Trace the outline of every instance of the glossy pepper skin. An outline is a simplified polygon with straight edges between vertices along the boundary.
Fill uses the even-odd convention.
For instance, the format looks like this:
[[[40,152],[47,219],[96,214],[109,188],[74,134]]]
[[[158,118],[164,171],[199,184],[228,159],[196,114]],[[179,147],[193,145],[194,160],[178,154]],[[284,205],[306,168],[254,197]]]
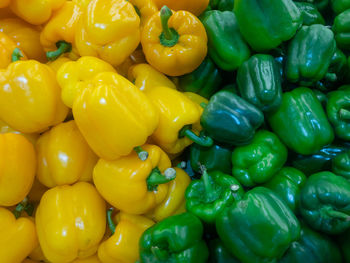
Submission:
[[[60,185],[72,184],[78,181],[91,181],[93,169],[98,160],[97,156],[93,152],[90,148],[81,134],[73,119],[71,121],[62,123],[54,127],[40,136],[40,137],[36,144],[38,164],[37,177],[41,183],[50,188]]]
[[[327,171],[314,174],[309,177],[301,191],[300,206],[300,211],[303,218],[313,229],[328,234],[338,234],[343,232],[350,227],[350,183],[344,178]]]
[[[236,201],[241,199],[244,194],[244,190],[238,181],[233,177],[227,174],[225,174],[219,171],[206,172],[205,168],[202,168],[202,177],[198,180],[193,180],[186,190],[185,196],[186,198],[186,207],[187,211],[195,215],[205,223],[209,224],[213,224],[220,213],[227,207],[231,206]]]
[[[281,78],[278,66],[274,58],[270,55],[258,54],[252,56],[239,67],[237,74],[237,82],[239,91],[243,99],[244,99],[256,106],[263,111],[272,111],[280,106],[282,99],[282,95]]]
[[[136,11],[140,17],[140,26],[141,30],[151,17],[154,13],[158,12],[158,9],[156,3],[152,0],[130,0],[130,3],[133,4]]]
[[[285,73],[286,77],[290,82],[308,86],[322,79],[326,74],[334,53],[336,50],[336,44],[333,33],[330,29],[322,25],[316,24],[309,26],[304,26],[299,30],[291,41],[288,46],[287,58],[285,68]]]
[[[234,10],[240,27],[240,31],[245,39],[252,48],[253,50],[258,52],[265,51],[275,48],[280,45],[284,41],[286,41],[292,38],[302,22],[302,17],[300,12],[292,0],[235,0],[234,5]],[[283,28],[279,26],[283,24]]]
[[[111,225],[114,229],[111,229],[113,235],[108,239],[100,244],[98,251],[98,256],[102,263],[123,263],[134,262],[138,260],[139,256],[139,240],[141,236],[145,230],[153,225],[155,223],[153,221],[143,216],[127,214],[123,212],[119,212],[115,217],[117,225],[115,225],[113,221]]]
[[[21,202],[29,192],[33,183],[36,170],[36,154],[33,145],[23,136],[19,134],[6,133],[4,134],[0,134],[0,187],[0,206],[12,206]]]
[[[234,5],[234,0],[210,0],[210,4],[209,5],[212,10],[229,11],[233,11]]]
[[[60,98],[60,89],[58,85],[53,71],[46,65],[33,60],[26,61],[17,61],[9,65],[7,69],[0,70],[0,118],[7,123],[13,128],[21,132],[28,133],[38,132],[46,129],[50,126],[57,124],[63,121],[68,113],[68,108],[62,102]]]
[[[300,235],[300,239],[292,243],[289,248],[279,262],[282,263],[308,262],[311,263],[325,263],[330,262],[339,263],[343,262],[340,251],[337,245],[328,237],[312,230],[304,224],[302,224]]]
[[[177,11],[180,10],[185,10],[190,12],[197,16],[199,16],[207,7],[209,3],[209,0],[195,0],[191,1],[181,0],[176,1],[168,0],[154,0],[159,9],[163,7],[165,5],[172,9]]]
[[[300,87],[289,92],[285,92],[282,97],[282,103],[279,109],[268,116],[268,120],[273,132],[277,135],[286,146],[297,153],[306,155],[314,153],[318,151],[324,146],[331,143],[334,138],[333,130],[327,119],[326,115],[321,104],[313,92],[309,88]]]
[[[24,217],[16,219],[12,212],[4,208],[0,207],[0,233],[1,237],[0,242],[0,257],[3,262],[20,263],[23,261],[38,244],[38,240],[35,225],[32,219]]]
[[[346,10],[350,8],[350,1],[348,0],[330,0],[332,8],[334,12],[334,13],[338,14],[341,13]]]
[[[217,239],[211,240],[209,242],[209,258],[208,262],[211,263],[240,263],[240,261],[229,253],[229,252],[225,247],[222,242],[218,237]]]
[[[75,42],[77,50],[81,56],[95,56],[115,66],[119,65],[138,47],[140,40],[140,19],[135,10],[134,6],[129,2],[125,0],[93,0],[83,9],[83,13],[79,20],[78,24],[76,28]]]
[[[303,19],[303,25],[305,25],[309,26],[313,24],[320,24],[324,25],[325,23],[325,21],[321,14],[318,10],[314,4],[305,2],[296,2],[295,5],[297,6],[301,13],[301,15]]]
[[[198,218],[190,213],[182,213],[184,214],[177,215],[164,219],[145,231],[140,239],[140,263],[147,263],[160,262],[158,263],[172,262],[205,263],[208,257],[208,249],[203,239],[202,241],[203,229],[202,224]]]
[[[116,73],[110,72],[104,72],[97,75],[90,81],[84,85],[85,88],[80,92],[73,105],[73,112],[76,123],[81,132],[89,145],[96,154],[104,159],[111,160],[127,155],[132,151],[134,147],[142,145],[146,142],[148,136],[152,134],[158,125],[158,114],[151,102],[139,89],[126,79]]]
[[[164,6],[161,11],[154,14],[148,21],[141,33],[141,42],[144,54],[148,63],[161,72],[170,76],[180,76],[194,71],[203,61],[207,53],[207,36],[204,27],[198,18],[189,12],[185,11],[172,12],[168,7]]]
[[[300,226],[299,222],[295,216],[285,203],[274,193],[269,189],[262,187],[256,187],[246,193],[243,198],[224,210],[219,216],[216,221],[216,228],[220,238],[231,253],[241,261],[246,263],[255,262],[274,262],[283,255],[291,243],[299,238],[300,234]]]
[[[73,60],[68,57],[64,56],[61,56],[55,60],[47,62],[47,65],[51,67],[50,68],[56,72],[56,76],[58,74],[57,73],[61,66],[66,63],[71,61]],[[56,78],[58,80],[57,76]],[[61,88],[62,90],[62,87]]]
[[[237,22],[236,15],[230,11],[224,11],[212,10],[204,13],[201,20],[206,30],[208,37],[208,54],[218,67],[227,71],[232,71],[238,68],[243,62],[249,58],[250,54],[249,48],[242,36]]]
[[[78,258],[85,258],[94,254],[97,250],[99,244],[102,239],[105,232],[106,220],[105,210],[106,206],[105,202],[100,196],[94,186],[85,182],[79,182],[71,186],[67,185],[54,187],[46,192],[42,198],[36,212],[35,220],[40,244],[45,256],[49,261],[56,262],[70,262]]]
[[[14,51],[17,47],[16,43],[7,35],[4,33],[0,32],[0,70],[3,69],[7,68],[11,63],[12,61],[12,55]],[[27,58],[23,51],[20,50],[22,57],[19,58],[26,61],[26,57]]]
[[[282,168],[287,159],[287,149],[280,140],[274,133],[264,130],[260,130],[255,135],[251,143],[247,145],[236,147],[232,153],[232,174],[243,186],[250,187],[266,182],[271,179],[278,170]]]
[[[7,133],[13,133],[22,135],[34,145],[36,144],[36,142],[40,135],[37,133],[28,134],[19,132],[13,129],[7,124],[1,120],[0,121],[0,134]]]
[[[208,104],[205,108],[201,117],[201,124],[210,137],[221,143],[229,145],[241,145],[248,144],[253,139],[256,129],[263,123],[264,117],[263,113],[257,108],[237,95],[229,91],[220,91],[212,96]]]
[[[76,61],[71,61],[63,64],[58,70],[56,76],[57,76],[57,80],[62,90],[61,95],[63,101],[66,106],[72,108],[74,102],[80,91],[87,87],[84,81],[93,79],[98,73],[107,72],[116,72],[116,70],[108,63],[98,58],[89,56],[85,56],[80,58]]]
[[[222,81],[223,83],[223,78],[221,73],[212,60],[207,56],[205,59],[197,69],[190,73],[179,77],[178,82],[178,87],[181,91],[188,92],[192,92],[204,97],[208,99],[220,88]]]
[[[292,167],[284,167],[278,171],[271,180],[264,184],[263,186],[270,189],[278,195],[289,207],[294,213],[298,212],[300,197],[300,192],[306,181],[306,177],[304,173]]]
[[[332,172],[347,179],[348,180],[350,180],[350,150],[348,150],[336,156],[332,161]]]
[[[350,43],[348,35],[349,35],[350,29],[350,12],[349,10],[345,10],[345,11],[341,13],[337,16],[335,17],[332,29],[333,29],[335,35],[335,39],[339,48],[346,49],[350,49]]]

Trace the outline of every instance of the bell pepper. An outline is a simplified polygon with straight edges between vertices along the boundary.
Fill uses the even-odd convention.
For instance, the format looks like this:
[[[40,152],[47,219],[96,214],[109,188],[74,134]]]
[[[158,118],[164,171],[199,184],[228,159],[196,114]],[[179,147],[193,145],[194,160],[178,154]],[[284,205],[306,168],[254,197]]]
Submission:
[[[5,18],[0,20],[0,31],[8,35],[16,44],[28,57],[30,59],[34,59],[43,62],[46,60],[45,54],[43,48],[40,43],[40,32],[38,28],[18,18]]]
[[[285,68],[285,74],[288,81],[299,84],[309,86],[323,78],[326,74],[331,62],[333,55],[336,50],[336,44],[333,33],[330,29],[322,25],[316,24],[309,26],[303,26],[289,43]]]
[[[19,59],[26,60],[27,58],[23,51],[19,49],[18,49],[16,44],[10,37],[5,34],[1,32],[0,33],[0,70],[3,69],[7,68],[11,63],[13,59],[12,54],[13,56],[14,52],[19,52]]]
[[[350,150],[344,151],[346,152],[341,153],[335,157],[332,161],[332,172],[337,175],[341,176],[347,179],[348,180],[350,180]]]
[[[317,9],[322,12],[327,11],[329,10],[324,10],[329,7],[329,2],[333,0],[308,0],[309,3],[311,3],[316,6]],[[292,1],[299,2],[304,2],[304,0],[294,0]]]
[[[205,12],[201,20],[206,30],[208,37],[208,54],[218,67],[227,71],[232,71],[238,68],[243,62],[249,58],[250,54],[249,48],[242,36],[239,28],[235,14],[233,12],[227,11],[222,12],[217,10],[214,10]]]
[[[57,73],[61,66],[66,63],[71,61],[73,60],[68,57],[62,56],[61,56],[55,60],[51,61],[50,61],[46,64],[52,68],[50,69],[53,69],[57,76]],[[57,78],[58,83],[60,84],[60,79]],[[61,88],[62,90],[62,87]]]
[[[105,232],[106,222],[106,217],[105,213],[106,207],[105,201],[101,198],[94,186],[85,182],[79,182],[73,185],[58,186],[50,189],[43,196],[37,209],[35,219],[38,236],[41,247],[45,256],[49,261],[56,262],[70,262],[78,258],[85,258],[94,254],[97,250],[99,244],[102,239]]]
[[[68,109],[62,102],[60,98],[60,89],[55,77],[54,73],[50,67],[33,60],[26,61],[17,61],[9,65],[7,69],[0,70],[0,118],[7,123],[13,128],[21,132],[30,133],[39,132],[46,129],[50,126],[57,124],[63,121],[68,113]]]
[[[204,27],[197,17],[186,11],[180,11],[173,13],[167,6],[163,6],[161,11],[154,14],[148,21],[141,33],[141,42],[144,54],[149,64],[164,74],[171,76],[180,76],[194,71],[203,61],[207,53],[207,36]],[[184,2],[181,0],[177,0],[176,2]],[[186,3],[191,3],[191,1],[186,1]]]
[[[210,4],[209,5],[212,10],[227,11],[233,11],[234,5],[234,0],[210,0]]]
[[[98,254],[94,255],[90,257],[82,259],[77,259],[72,262],[73,263],[102,263],[99,259],[97,255]]]
[[[76,31],[78,21],[82,13],[81,7],[77,4],[70,1],[66,1],[61,8],[54,12],[51,18],[45,25],[42,30],[40,36],[40,42],[47,52],[46,55],[48,60],[51,61],[57,59],[61,54],[72,51],[72,45],[74,42]]]
[[[302,23],[302,17],[300,12],[292,0],[235,0],[234,5],[234,9],[241,32],[244,38],[252,48],[253,50],[258,52],[270,50],[277,47],[284,41],[291,39],[294,35],[299,27]]]
[[[198,137],[200,128],[198,124],[203,110],[199,105],[194,102],[185,95],[177,90],[166,87],[155,86],[145,90],[145,94],[158,110],[160,115],[158,127],[152,135],[151,139],[164,150],[168,153],[175,154],[182,152],[185,148],[194,142],[201,145],[207,146],[211,146],[213,142],[209,137],[203,136]]]
[[[40,136],[36,146],[38,164],[37,173],[37,177],[42,184],[50,188],[60,185],[72,184],[78,181],[91,181],[93,168],[97,162],[98,158],[89,147],[75,124],[74,120],[62,123],[54,127]]]
[[[0,134],[7,133],[13,133],[22,135],[35,146],[36,142],[40,135],[38,133],[34,133],[28,134],[19,132],[15,130],[10,127],[4,122],[1,119],[0,122]]]
[[[281,77],[278,66],[274,58],[270,55],[258,54],[251,57],[240,66],[237,73],[237,82],[239,91],[243,99],[244,99],[256,106],[260,109],[265,112],[271,111],[277,109],[280,105],[282,101],[282,96]]]
[[[118,73],[127,78],[128,76],[129,70],[132,66],[143,63],[146,63],[146,60],[144,55],[142,49],[141,45],[139,45],[138,49],[135,50],[130,56],[126,58],[122,64],[116,67]]]
[[[107,214],[108,224],[112,232],[112,236],[108,239],[100,244],[98,251],[98,256],[101,262],[108,263],[121,263],[134,262],[138,260],[139,256],[139,240],[141,236],[145,230],[153,225],[155,223],[153,221],[143,216],[133,215],[127,214],[123,212],[118,213],[115,218],[117,223],[117,225],[113,222],[112,213],[113,209],[108,209]]]
[[[169,190],[169,182],[176,177],[176,171],[171,166],[170,158],[157,146],[153,145],[145,145],[141,148],[148,153],[148,157],[145,161],[140,160],[136,152],[132,152],[130,155],[122,157],[113,161],[109,161],[102,159],[99,160],[93,171],[93,180],[96,187],[105,200],[118,209],[131,214],[143,214],[152,210],[166,198]]]
[[[195,16],[199,16],[207,7],[209,3],[209,0],[191,0],[193,1],[179,0],[175,1],[171,0],[154,0],[159,9],[163,7],[165,5],[172,9],[177,11],[179,10],[183,10],[188,11],[195,15]]]
[[[203,227],[201,222],[197,217],[190,213],[185,213],[169,217],[154,225],[144,232],[140,239],[140,263],[152,263],[156,262],[161,263],[171,262],[178,263],[176,262],[197,263],[206,263],[208,256],[208,250],[205,242],[202,238],[203,232]]]
[[[232,153],[232,174],[244,187],[252,187],[256,185],[264,183],[271,179],[283,166],[287,159],[287,149],[280,140],[274,133],[264,130],[260,130],[255,135],[250,144],[236,147]]]
[[[183,91],[188,92],[192,92],[204,97],[208,99],[220,88],[223,81],[220,70],[216,67],[212,60],[208,56],[197,69],[190,73],[182,76],[178,80],[178,88]]]
[[[316,6],[314,4],[306,2],[296,2],[295,4],[298,8],[301,13],[301,15],[303,19],[303,25],[309,26],[313,24],[320,24],[325,25],[325,21],[321,14],[318,10]]]
[[[24,199],[31,189],[36,171],[36,154],[33,145],[23,136],[19,134],[6,133],[4,134],[0,134],[0,176],[1,180],[0,187],[0,206],[13,206],[20,202]]]
[[[279,137],[285,145],[297,153],[306,155],[314,153],[318,151],[324,146],[331,143],[334,138],[333,130],[327,119],[326,115],[321,104],[313,92],[309,88],[300,87],[289,92],[285,92],[282,97],[282,104],[279,109],[268,116],[268,120],[273,132],[279,136]]]
[[[57,72],[57,80],[62,90],[61,95],[62,95],[62,99],[66,106],[72,108],[75,99],[78,95],[80,91],[86,87],[85,81],[93,79],[98,73],[105,72],[117,72],[109,63],[95,57],[86,56],[80,58],[76,61],[70,61],[72,62],[62,64],[62,65]]]
[[[328,237],[312,230],[303,223],[300,234],[300,239],[292,243],[290,247],[282,258],[279,262],[282,263],[308,262],[310,263],[325,262],[339,263],[343,262],[339,249],[335,242]]]
[[[133,4],[137,14],[139,15],[140,19],[140,26],[141,30],[151,17],[153,14],[158,12],[159,11],[156,4],[153,0],[129,0],[131,4]]]
[[[341,13],[350,8],[350,4],[349,0],[330,0],[332,9],[335,14],[337,14]]]
[[[348,35],[349,35],[350,29],[350,10],[348,9],[346,10],[335,17],[332,29],[335,35],[335,39],[338,47],[342,49],[350,49],[350,43]]]
[[[216,238],[217,239],[210,240],[209,243],[209,258],[208,262],[211,263],[240,263],[240,261],[229,253],[229,252],[225,247],[220,239]]]
[[[176,175],[175,179],[169,182],[168,187],[168,191],[166,196],[162,202],[156,206],[153,210],[149,212],[146,216],[157,222],[158,222],[166,218],[176,214],[182,213],[186,211],[185,204],[186,204],[185,197],[185,193],[186,189],[190,183],[191,179],[187,173],[183,170],[175,166]]]
[[[76,28],[75,43],[77,50],[81,56],[93,56],[98,57],[114,66],[118,66],[136,49],[140,42],[140,19],[131,3],[125,0],[97,0],[92,2],[85,8]]]
[[[302,188],[306,181],[306,176],[300,171],[292,167],[284,167],[276,173],[272,179],[263,185],[265,187],[270,189],[278,195],[289,207],[294,213],[298,212],[301,188]]]
[[[246,193],[240,201],[234,202],[232,206],[226,208],[219,216],[216,221],[216,228],[219,236],[230,253],[236,257],[241,261],[246,263],[265,262],[276,262],[284,253],[288,248],[292,242],[298,240],[300,236],[300,225],[298,220],[289,208],[277,195],[267,188],[261,187],[256,187]]]
[[[314,174],[309,177],[301,191],[300,204],[300,210],[302,217],[306,222],[309,225],[316,230],[328,234],[338,234],[343,232],[350,227],[350,183],[344,178],[327,171]]]
[[[212,96],[208,104],[205,108],[201,117],[201,124],[210,137],[219,142],[230,145],[241,145],[248,144],[253,139],[256,129],[264,122],[264,114],[256,107],[235,94],[234,94],[229,91],[220,91]]]
[[[28,259],[25,259],[21,262],[24,263],[42,263],[39,261],[32,260],[27,258]]]
[[[15,216],[11,212],[5,208],[0,207],[0,237],[1,235],[0,244],[0,257],[2,262],[15,263],[19,263],[23,261],[38,244],[38,240],[35,225],[32,219],[24,217],[16,220]]]
[[[220,213],[227,207],[231,206],[236,201],[240,200],[244,193],[243,189],[239,182],[233,177],[218,171],[207,172],[205,167],[201,165],[201,169],[202,175],[201,179],[192,181],[186,190],[185,196],[186,200],[186,207],[187,211],[195,215],[205,223],[209,224],[213,224]]]
[[[48,21],[54,11],[60,8],[67,0],[48,0],[44,1],[40,0],[31,0],[29,3],[28,0],[10,0],[10,7],[13,13],[27,22],[34,25],[39,25],[44,23]]]
[[[133,66],[129,68],[128,77],[129,80],[141,90],[143,91],[156,86],[165,86],[173,89],[177,89],[174,83],[163,74],[149,65],[144,63],[141,64],[138,64]]]
[[[0,4],[0,8],[4,8],[8,6],[10,4],[11,0],[3,0]]]
[[[28,257],[33,260],[40,262],[48,262],[48,261],[45,257],[40,246],[40,244],[38,244],[38,246],[33,250],[32,251],[29,255]]]
[[[91,80],[83,84],[84,88],[75,100],[73,106],[73,113],[77,126],[89,145],[96,154],[104,159],[111,160],[127,155],[136,147],[144,144],[149,136],[153,133],[158,124],[158,114],[151,102],[139,89],[126,79],[116,73],[110,72],[104,72],[97,75]]]

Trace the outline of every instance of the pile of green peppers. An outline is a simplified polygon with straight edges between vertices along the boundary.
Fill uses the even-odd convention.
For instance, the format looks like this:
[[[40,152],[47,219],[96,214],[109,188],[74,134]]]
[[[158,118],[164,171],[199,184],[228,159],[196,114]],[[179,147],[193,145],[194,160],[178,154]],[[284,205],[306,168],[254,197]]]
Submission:
[[[187,212],[167,218],[145,231],[140,240],[140,262],[189,262],[296,263],[350,263],[350,59],[350,0],[211,0],[208,8],[200,17],[208,35],[208,56],[195,71],[177,79],[180,89],[197,93],[210,101],[205,105],[201,118],[202,132],[214,140],[214,144],[208,148],[194,144],[176,160],[182,164],[193,179],[185,193]]]

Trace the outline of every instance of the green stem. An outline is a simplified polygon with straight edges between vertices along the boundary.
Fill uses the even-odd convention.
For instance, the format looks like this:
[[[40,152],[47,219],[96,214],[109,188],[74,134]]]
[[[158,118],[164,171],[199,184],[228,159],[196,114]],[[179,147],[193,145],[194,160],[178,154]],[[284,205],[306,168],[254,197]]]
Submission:
[[[325,75],[325,79],[328,81],[333,82],[337,81],[337,75],[334,73],[328,73]]]
[[[181,163],[180,161],[176,167],[183,169],[185,169],[187,165],[185,161],[181,161]]]
[[[340,119],[345,120],[350,120],[350,111],[346,109],[340,109],[339,113]]]
[[[116,225],[113,221],[112,216],[114,208],[113,210],[113,208],[109,208],[107,211],[107,221],[110,231],[111,229],[112,234],[114,234],[116,229]]]
[[[195,143],[201,146],[206,147],[210,147],[213,145],[213,141],[212,138],[209,137],[202,134],[199,136],[194,133],[191,129],[191,126],[185,126],[180,130],[179,134],[179,138],[185,137],[185,136],[191,140]]]
[[[156,190],[158,185],[167,183],[171,181],[176,178],[176,173],[175,169],[171,168],[166,169],[164,172],[164,174],[161,173],[158,167],[155,167],[152,171],[150,175],[148,177],[146,181],[147,182],[147,186],[149,191],[153,191]]]
[[[241,200],[240,194],[239,196],[237,193],[240,187],[239,185],[234,184],[230,186],[231,191],[234,197],[235,201],[237,201]]]
[[[65,53],[67,53],[71,51],[72,50],[72,46],[71,44],[64,41],[58,41],[56,44],[57,50],[53,51],[50,51],[46,53],[47,58],[49,61],[53,61],[55,60],[60,56]]]
[[[18,218],[21,216],[22,212],[26,212],[29,216],[32,216],[34,209],[34,208],[33,204],[29,203],[29,201],[27,197],[22,201],[22,202],[18,204],[13,212],[13,213],[17,219]]]
[[[138,155],[139,159],[143,161],[147,160],[148,156],[148,152],[143,150],[141,146],[138,146],[134,148],[134,150]]]
[[[14,62],[19,61],[21,57],[22,59],[23,55],[20,49],[19,48],[15,48],[13,51],[13,52],[11,56],[11,61]]]
[[[160,41],[160,43],[164,46],[171,47],[177,44],[179,39],[179,35],[177,31],[173,28],[169,28],[168,21],[172,15],[173,14],[171,10],[166,6],[161,7],[160,16],[162,28],[162,32],[159,37]]]
[[[205,198],[207,202],[212,202],[214,199],[215,201],[215,195],[213,187],[210,181],[209,174],[208,176],[207,170],[205,166],[201,164],[199,164],[199,167],[202,174],[201,180],[203,181],[205,192]]]
[[[335,218],[346,221],[350,221],[350,217],[349,215],[342,212],[331,210],[326,210],[327,215],[333,218]]]

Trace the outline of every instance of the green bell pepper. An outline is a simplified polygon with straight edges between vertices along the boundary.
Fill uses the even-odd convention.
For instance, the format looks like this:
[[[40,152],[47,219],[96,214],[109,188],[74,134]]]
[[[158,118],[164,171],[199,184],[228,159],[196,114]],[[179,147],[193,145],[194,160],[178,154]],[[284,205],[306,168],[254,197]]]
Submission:
[[[234,7],[241,33],[253,50],[258,52],[270,50],[279,46],[284,41],[291,39],[295,34],[297,30],[302,23],[302,17],[300,12],[292,0],[235,0]]]
[[[305,2],[313,4],[318,10],[322,11],[326,8],[328,7],[329,1],[330,0],[292,0],[295,2]]]
[[[300,171],[292,167],[284,167],[280,170],[279,170],[273,178],[265,184],[263,186],[270,189],[276,193],[289,207],[294,213],[298,212],[301,188],[302,188],[306,181],[306,176]]]
[[[314,4],[309,3],[305,2],[296,2],[295,5],[297,6],[301,13],[303,20],[303,25],[305,25],[309,26],[313,24],[320,24],[324,25],[325,24],[325,20],[324,19]]]
[[[236,200],[240,200],[244,193],[243,189],[239,182],[233,177],[219,171],[215,171],[208,173],[204,167],[202,170],[202,177],[198,180],[193,180],[187,188],[185,194],[187,211],[195,215],[204,222],[210,224],[215,223],[217,215]]]
[[[289,92],[285,92],[282,97],[282,102],[281,106],[277,111],[272,113],[268,118],[269,123],[274,133],[276,133],[285,145],[297,153],[305,155],[312,154],[320,150],[324,146],[330,144],[334,138],[333,130],[327,119],[327,117],[323,109],[321,104],[311,89],[300,87]]]
[[[278,66],[274,58],[270,55],[260,54],[256,54],[242,64],[239,68],[237,74],[237,80],[238,88],[242,98],[253,104],[263,111],[270,111],[279,107],[282,100],[282,96],[281,77]]]
[[[293,213],[289,208],[277,195],[267,188],[261,187],[255,187],[244,195],[242,200],[234,202],[233,205],[225,209],[218,217],[216,221],[216,228],[219,236],[230,253],[245,263],[268,262],[276,262],[276,259],[281,258],[284,253],[292,242],[298,240],[300,233],[300,226],[299,222]]]
[[[208,38],[208,54],[218,67],[227,71],[232,71],[238,68],[244,61],[248,59],[250,55],[250,51],[248,46],[242,37],[238,26],[236,17],[234,13],[229,11],[223,11],[213,10],[205,12],[201,19],[202,22],[206,30]]]
[[[282,168],[287,159],[287,148],[282,143],[276,135],[271,132],[264,130],[259,130],[255,135],[251,143],[247,145],[237,147],[233,150],[232,157],[232,174],[244,187],[252,187],[258,184],[264,183],[271,179],[274,174],[280,169]]]
[[[169,217],[159,222],[146,230],[141,237],[139,242],[140,260],[141,263],[166,263],[170,262],[174,263],[178,262],[199,263],[205,263],[208,258],[208,249],[205,242],[202,238],[203,232],[203,226],[201,222],[197,217],[190,213],[181,214]]]
[[[233,11],[234,4],[234,0],[210,0],[210,4],[209,4],[212,10],[227,11]]]
[[[335,35],[335,39],[338,47],[342,49],[350,49],[350,9],[346,10],[335,17],[332,29],[333,29]]]
[[[302,85],[309,86],[325,77],[335,51],[336,51],[336,44],[333,33],[330,29],[322,25],[317,24],[309,26],[303,26],[297,33],[288,45],[288,49],[285,68],[286,79],[293,83],[298,83]]]
[[[338,243],[340,246],[344,260],[345,263],[349,263],[350,261],[350,229],[348,229],[348,230],[338,237]]]
[[[224,246],[221,240],[217,238],[209,241],[209,258],[208,263],[239,263],[241,262],[229,253],[229,252]]]
[[[326,109],[326,104],[327,106],[328,99],[327,95],[322,92],[321,91],[317,89],[314,89],[312,90],[319,101],[322,105],[323,108]]]
[[[316,263],[341,263],[342,259],[340,251],[337,245],[328,237],[312,230],[304,224],[302,224],[301,231],[300,240],[293,242],[287,251],[279,262],[280,263],[295,263],[299,262]]]
[[[331,0],[331,5],[334,12],[334,13],[338,14],[341,13],[350,8],[350,0]]]
[[[350,227],[350,183],[344,178],[327,171],[314,174],[309,177],[301,191],[300,202],[300,212],[304,220],[315,230],[329,234],[340,234]]]
[[[231,157],[232,153],[232,149],[228,147],[223,146],[214,143],[211,147],[203,147],[196,144],[192,144],[190,148],[190,161],[192,168],[195,172],[200,172],[199,164],[204,165],[208,171],[213,171],[217,170],[225,173],[230,174],[232,169]]]
[[[332,172],[347,179],[348,180],[350,180],[350,150],[347,151],[342,153],[335,157],[332,161]]]
[[[218,142],[230,145],[241,145],[248,144],[253,139],[256,129],[261,126],[264,120],[264,114],[257,108],[237,95],[229,91],[220,91],[212,96],[207,106],[205,107],[200,120],[201,125],[209,136]]]
[[[182,91],[187,92],[191,92],[199,94],[199,95],[208,99],[219,89],[223,81],[220,70],[216,67],[212,60],[208,56],[201,64],[197,69],[190,73],[182,76],[178,80],[178,88]]]

